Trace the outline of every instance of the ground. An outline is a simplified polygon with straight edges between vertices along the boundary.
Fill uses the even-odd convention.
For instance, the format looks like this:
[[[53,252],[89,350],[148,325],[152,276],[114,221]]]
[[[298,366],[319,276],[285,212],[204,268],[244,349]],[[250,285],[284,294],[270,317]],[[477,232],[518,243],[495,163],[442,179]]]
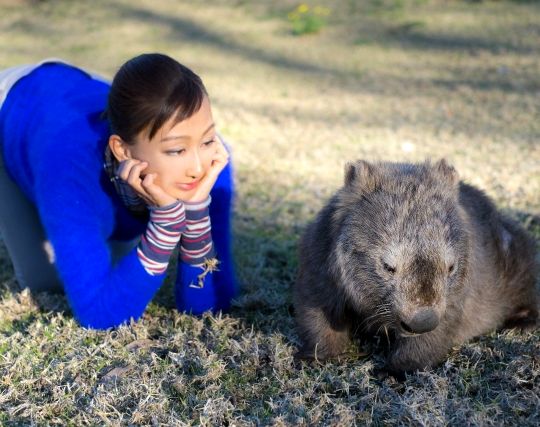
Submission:
[[[206,82],[220,132],[232,144],[237,187],[234,224],[236,266],[243,291],[229,314],[195,317],[175,312],[167,283],[140,321],[106,332],[83,329],[76,324],[63,297],[44,294],[33,296],[17,289],[5,247],[0,243],[0,422],[5,425],[140,425],[483,425],[540,425],[540,332],[497,331],[454,349],[445,363],[429,372],[413,373],[403,381],[375,376],[384,361],[377,347],[353,348],[349,358],[322,364],[294,364],[293,356],[299,342],[289,308],[297,261],[296,244],[302,229],[343,181],[343,164],[353,159],[409,161],[447,157],[465,181],[483,188],[506,214],[518,220],[540,241],[540,5],[534,1],[337,0],[319,4],[331,11],[319,33],[294,35],[288,13],[300,4],[292,1],[199,0],[187,2],[168,0],[25,1],[0,0],[0,68],[57,56],[111,78],[120,63],[141,52],[163,51],[194,69]]]

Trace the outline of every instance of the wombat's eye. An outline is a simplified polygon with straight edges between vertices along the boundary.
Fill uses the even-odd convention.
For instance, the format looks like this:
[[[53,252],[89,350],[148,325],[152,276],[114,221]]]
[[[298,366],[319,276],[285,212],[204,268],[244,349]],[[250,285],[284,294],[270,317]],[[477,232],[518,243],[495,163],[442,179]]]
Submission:
[[[383,262],[383,266],[385,270],[392,274],[396,272],[396,268],[391,266],[385,262]]]
[[[455,268],[455,266],[456,265],[452,264],[448,267],[448,273],[449,275],[453,273]]]

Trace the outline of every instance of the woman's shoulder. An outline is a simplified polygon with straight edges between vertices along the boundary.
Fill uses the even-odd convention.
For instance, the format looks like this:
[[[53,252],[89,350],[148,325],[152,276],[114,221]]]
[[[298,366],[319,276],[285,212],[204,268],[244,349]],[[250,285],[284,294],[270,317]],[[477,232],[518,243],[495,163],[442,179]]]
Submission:
[[[30,75],[40,68],[46,68],[48,72],[53,68],[67,68],[79,72],[96,81],[109,86],[110,84],[109,80],[99,74],[86,69],[82,67],[78,67],[60,58],[48,58],[41,61],[34,63],[14,66],[0,71],[0,106],[3,103],[8,93],[15,84],[26,76]]]

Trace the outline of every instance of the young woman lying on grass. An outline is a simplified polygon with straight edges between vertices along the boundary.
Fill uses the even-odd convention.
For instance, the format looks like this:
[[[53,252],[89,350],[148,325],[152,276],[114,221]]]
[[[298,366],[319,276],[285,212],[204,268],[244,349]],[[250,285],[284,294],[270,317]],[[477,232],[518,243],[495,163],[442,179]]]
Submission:
[[[167,56],[160,54],[144,54],[131,59],[120,68],[111,84],[85,71],[55,60],[33,65],[10,68],[0,73],[0,231],[12,261],[19,284],[34,291],[64,290],[75,317],[84,327],[107,328],[139,317],[162,283],[175,246],[179,245],[175,296],[178,309],[198,314],[208,310],[226,310],[236,290],[230,247],[230,216],[233,185],[227,151],[217,133],[208,96],[200,78],[189,69]]]

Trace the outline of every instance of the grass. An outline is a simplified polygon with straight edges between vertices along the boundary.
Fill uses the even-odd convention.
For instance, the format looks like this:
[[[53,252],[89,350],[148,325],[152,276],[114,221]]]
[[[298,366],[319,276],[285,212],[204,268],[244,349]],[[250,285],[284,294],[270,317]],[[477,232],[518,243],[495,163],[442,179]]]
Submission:
[[[215,117],[222,133],[232,144],[238,191],[234,224],[236,261],[243,292],[228,315],[192,317],[174,311],[169,284],[160,292],[141,320],[115,330],[100,332],[79,328],[62,297],[44,294],[33,296],[17,289],[6,250],[0,243],[0,423],[4,425],[369,425],[540,425],[540,333],[494,332],[454,349],[445,363],[433,370],[409,375],[403,382],[374,375],[384,361],[376,346],[359,348],[348,358],[326,364],[296,365],[292,359],[298,342],[289,308],[296,265],[295,246],[302,229],[342,182],[344,162],[357,158],[417,161],[427,158],[448,157],[465,180],[484,189],[506,213],[522,222],[540,242],[540,6],[534,2],[465,2],[372,0],[368,1],[336,0],[322,5],[333,10],[320,33],[306,37],[291,36],[287,13],[299,4],[293,1],[257,2],[214,0],[183,2],[170,0],[105,2],[0,0],[0,68],[53,56],[60,57],[109,76],[127,58],[144,51],[165,51],[196,70],[203,77],[212,99]]]

